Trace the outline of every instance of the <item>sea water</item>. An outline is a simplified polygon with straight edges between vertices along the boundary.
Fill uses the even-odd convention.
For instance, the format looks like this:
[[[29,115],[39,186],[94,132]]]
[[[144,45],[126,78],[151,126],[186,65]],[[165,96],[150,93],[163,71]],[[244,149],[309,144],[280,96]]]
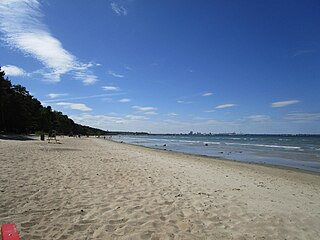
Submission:
[[[132,144],[141,145],[154,148],[163,149],[187,153],[217,157],[225,159],[247,162],[277,165],[301,169],[316,172],[320,172],[320,136],[306,136],[284,135],[213,135],[209,136],[183,135],[145,135],[141,136],[133,135],[128,135],[124,136],[113,136],[114,141],[121,141]]]

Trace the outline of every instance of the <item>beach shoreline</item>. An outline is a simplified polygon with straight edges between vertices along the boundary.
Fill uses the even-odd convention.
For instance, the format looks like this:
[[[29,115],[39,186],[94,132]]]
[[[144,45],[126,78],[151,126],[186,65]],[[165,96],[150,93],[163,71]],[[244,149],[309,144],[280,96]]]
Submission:
[[[311,136],[313,137],[290,136],[279,138],[279,136],[265,135],[263,137],[254,135],[248,136],[209,136],[168,136],[162,135],[157,137],[124,135],[120,137],[115,136],[113,139],[117,141],[159,149],[164,149],[170,151],[180,152],[222,159],[240,161],[238,162],[256,163],[264,165],[280,166],[320,173],[320,160],[318,152],[319,141],[319,137]]]
[[[320,177],[318,173],[284,167],[248,163],[157,149],[95,138],[65,138],[58,139],[61,144],[50,144],[36,140],[30,141],[0,140],[1,182],[0,224],[11,222],[16,224],[23,239],[211,239],[320,239]]]
[[[179,151],[172,150],[168,149],[164,149],[165,147],[159,148],[161,147],[155,147],[147,146],[131,143],[127,143],[122,141],[118,141],[111,139],[107,139],[107,141],[112,141],[116,143],[118,143],[130,145],[144,148],[154,150],[158,150],[161,152],[165,153],[167,152],[175,154],[180,154],[193,157],[199,157],[210,160],[216,160],[230,162],[230,161],[236,163],[245,164],[268,167],[277,169],[281,169],[290,171],[294,171],[311,174],[320,175],[320,171],[315,171],[304,169],[303,169],[296,167],[292,167],[284,165],[280,165],[269,163],[244,161],[228,158],[226,158],[222,156],[213,156],[201,154],[191,153]],[[100,140],[104,140],[106,139],[102,139]]]

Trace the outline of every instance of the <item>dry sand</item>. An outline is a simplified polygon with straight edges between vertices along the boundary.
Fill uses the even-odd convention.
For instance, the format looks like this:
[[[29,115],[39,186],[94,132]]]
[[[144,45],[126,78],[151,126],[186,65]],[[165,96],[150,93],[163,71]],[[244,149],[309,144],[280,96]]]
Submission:
[[[209,239],[320,239],[320,175],[300,171],[233,162],[158,150],[118,143],[100,139],[87,138],[75,139],[66,137],[59,140],[61,144],[50,144],[38,141],[20,141],[0,140],[0,223],[16,223],[22,239]]]

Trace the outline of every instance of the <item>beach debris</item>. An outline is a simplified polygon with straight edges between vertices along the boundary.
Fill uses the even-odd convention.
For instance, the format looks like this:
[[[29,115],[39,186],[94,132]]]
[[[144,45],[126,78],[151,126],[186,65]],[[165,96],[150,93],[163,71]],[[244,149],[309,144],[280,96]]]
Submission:
[[[81,212],[84,212],[83,208],[82,210],[81,208]]]
[[[181,194],[179,194],[174,197],[178,198],[176,197],[182,197],[184,195]]]
[[[208,197],[210,196],[210,194],[202,192],[199,192],[198,195],[204,195]]]
[[[3,224],[1,227],[1,231],[2,239],[5,240],[20,240],[20,239],[17,228],[15,224]]]

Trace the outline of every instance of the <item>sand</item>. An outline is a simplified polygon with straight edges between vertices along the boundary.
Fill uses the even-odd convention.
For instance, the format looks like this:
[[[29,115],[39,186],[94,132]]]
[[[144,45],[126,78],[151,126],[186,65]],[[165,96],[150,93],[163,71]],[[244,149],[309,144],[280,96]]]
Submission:
[[[62,144],[51,144],[39,141],[26,141],[0,140],[0,223],[16,223],[22,239],[244,239],[320,239],[320,175],[301,171],[220,160],[129,145],[101,139],[89,138],[74,139],[65,137],[58,140]]]

